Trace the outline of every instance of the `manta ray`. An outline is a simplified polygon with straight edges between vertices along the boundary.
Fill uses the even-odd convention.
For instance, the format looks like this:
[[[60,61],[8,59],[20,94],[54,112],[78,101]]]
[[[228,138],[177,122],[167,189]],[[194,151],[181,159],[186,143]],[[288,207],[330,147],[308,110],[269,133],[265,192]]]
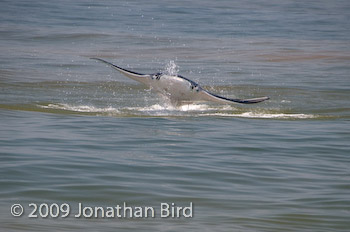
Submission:
[[[155,91],[167,97],[173,105],[181,105],[196,102],[206,101],[220,103],[222,104],[235,103],[249,104],[258,103],[269,99],[269,97],[263,97],[247,99],[235,99],[223,97],[210,92],[204,89],[197,83],[187,78],[180,75],[171,75],[165,74],[160,72],[152,74],[143,74],[125,69],[99,58],[90,58],[102,62],[108,65],[117,70],[126,76],[145,85]]]

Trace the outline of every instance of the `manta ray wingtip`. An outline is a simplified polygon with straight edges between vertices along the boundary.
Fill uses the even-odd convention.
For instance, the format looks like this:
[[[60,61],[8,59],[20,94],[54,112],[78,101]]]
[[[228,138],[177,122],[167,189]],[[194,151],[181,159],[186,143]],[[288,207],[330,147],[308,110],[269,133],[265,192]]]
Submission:
[[[90,57],[89,59],[100,61],[102,61],[102,59],[94,57]]]

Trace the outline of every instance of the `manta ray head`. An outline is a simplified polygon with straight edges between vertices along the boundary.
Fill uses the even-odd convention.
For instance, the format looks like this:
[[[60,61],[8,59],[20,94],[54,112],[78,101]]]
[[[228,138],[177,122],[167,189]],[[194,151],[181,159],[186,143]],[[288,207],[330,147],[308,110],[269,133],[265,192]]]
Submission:
[[[190,88],[195,91],[198,92],[202,89],[199,85],[195,83],[191,83],[191,87]]]
[[[161,76],[164,74],[160,72],[159,72],[157,73],[156,73],[152,75],[151,76],[152,79],[160,80]]]

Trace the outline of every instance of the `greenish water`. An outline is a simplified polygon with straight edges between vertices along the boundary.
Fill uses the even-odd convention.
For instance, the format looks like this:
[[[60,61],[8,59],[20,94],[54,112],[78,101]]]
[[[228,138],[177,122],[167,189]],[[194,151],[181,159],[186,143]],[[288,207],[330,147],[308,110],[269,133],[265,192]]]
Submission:
[[[1,1],[0,9],[0,231],[127,231],[131,230],[166,231],[348,231],[350,227],[350,128],[349,3],[345,1],[307,3],[291,1],[284,2],[251,1],[243,3],[199,1],[168,3],[163,2],[65,1]],[[270,101],[253,105],[220,105],[208,103],[196,103],[176,108],[148,89],[104,65],[88,58],[100,57],[137,72],[154,73],[165,69],[174,61],[180,74],[197,82],[206,89],[223,96],[245,98],[257,96],[270,96]],[[87,207],[110,207],[123,206],[124,202],[131,207],[154,207],[155,217],[76,218],[80,203]],[[70,204],[70,215],[44,218],[36,211],[37,218],[28,218],[33,209],[30,203],[54,205]],[[187,208],[193,202],[192,217],[161,218],[161,203]],[[13,217],[10,210],[13,204],[21,204],[25,210],[21,217]]]

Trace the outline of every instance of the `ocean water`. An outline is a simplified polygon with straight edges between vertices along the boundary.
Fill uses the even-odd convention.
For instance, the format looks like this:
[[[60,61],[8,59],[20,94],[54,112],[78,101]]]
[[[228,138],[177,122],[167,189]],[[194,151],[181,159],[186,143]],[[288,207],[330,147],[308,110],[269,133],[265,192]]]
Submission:
[[[157,231],[350,231],[350,2],[345,0],[327,1],[198,1],[101,1],[85,0],[75,1],[1,0],[0,5],[0,231],[128,231],[132,230]],[[141,73],[176,72],[196,82],[209,91],[228,97],[244,98],[270,96],[270,101],[251,105],[221,105],[204,102],[175,107],[147,88],[104,65],[89,58],[102,58],[128,69]],[[147,207],[154,208],[154,217],[137,214],[108,217],[104,214],[89,214],[99,206],[105,211],[118,206],[135,210]],[[162,217],[162,204],[175,209],[174,216]],[[86,208],[85,215],[79,216],[79,204]],[[12,216],[22,210],[15,205],[19,204],[24,208],[22,216]],[[177,215],[177,207],[182,207]]]

